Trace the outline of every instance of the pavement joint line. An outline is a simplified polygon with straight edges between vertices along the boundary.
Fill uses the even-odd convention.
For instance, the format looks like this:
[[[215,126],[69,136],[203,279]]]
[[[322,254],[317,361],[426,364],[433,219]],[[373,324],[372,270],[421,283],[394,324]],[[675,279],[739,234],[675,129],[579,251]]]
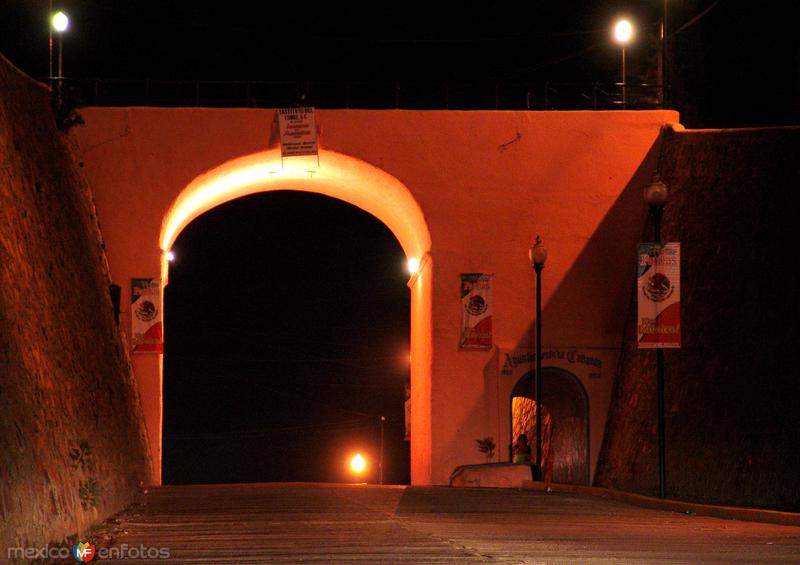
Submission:
[[[715,505],[668,499],[664,499],[600,487],[534,481],[528,480],[523,482],[522,489],[548,493],[571,494],[581,494],[615,501],[650,509],[675,512],[691,516],[702,516],[733,520],[774,524],[779,525],[800,527],[800,513],[745,507]]]

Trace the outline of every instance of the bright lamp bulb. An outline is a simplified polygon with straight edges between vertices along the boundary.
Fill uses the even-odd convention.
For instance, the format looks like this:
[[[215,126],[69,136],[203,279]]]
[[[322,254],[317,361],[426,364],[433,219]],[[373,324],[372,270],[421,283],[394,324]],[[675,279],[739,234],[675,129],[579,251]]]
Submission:
[[[53,15],[52,20],[52,25],[54,30],[58,32],[62,32],[66,31],[69,25],[69,20],[66,14],[60,11]]]
[[[617,22],[614,29],[614,36],[617,42],[624,44],[628,43],[631,39],[633,34],[633,27],[630,21],[623,19]]]
[[[168,251],[165,255],[167,261],[172,262],[175,260],[175,256],[174,252],[170,251]]]
[[[419,271],[420,263],[419,259],[415,258],[410,258],[407,262],[407,266],[409,273],[413,275]]]

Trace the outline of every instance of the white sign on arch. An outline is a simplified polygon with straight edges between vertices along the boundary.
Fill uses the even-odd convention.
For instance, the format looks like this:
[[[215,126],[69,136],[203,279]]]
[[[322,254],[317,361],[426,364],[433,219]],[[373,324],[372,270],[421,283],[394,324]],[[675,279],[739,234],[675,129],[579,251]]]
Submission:
[[[278,110],[281,152],[281,157],[318,155],[317,134],[313,107],[300,107],[296,108],[284,108]]]

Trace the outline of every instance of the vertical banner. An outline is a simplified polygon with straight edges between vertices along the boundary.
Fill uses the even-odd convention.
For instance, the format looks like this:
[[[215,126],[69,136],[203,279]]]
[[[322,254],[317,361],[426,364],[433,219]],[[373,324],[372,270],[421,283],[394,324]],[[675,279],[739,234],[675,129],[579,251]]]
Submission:
[[[300,107],[298,108],[284,108],[278,110],[281,152],[281,158],[293,156],[318,155],[317,132],[313,107]]]
[[[132,279],[131,296],[132,341],[134,353],[163,353],[163,333],[160,290],[161,284],[160,279],[140,278]]]
[[[491,285],[492,275],[481,273],[468,273],[461,275],[461,309],[462,319],[459,348],[466,350],[487,350],[492,348],[492,298]]]
[[[661,244],[657,243],[640,243],[638,247],[638,275],[637,282],[638,304],[638,348],[677,348],[681,347],[680,332],[680,243]]]

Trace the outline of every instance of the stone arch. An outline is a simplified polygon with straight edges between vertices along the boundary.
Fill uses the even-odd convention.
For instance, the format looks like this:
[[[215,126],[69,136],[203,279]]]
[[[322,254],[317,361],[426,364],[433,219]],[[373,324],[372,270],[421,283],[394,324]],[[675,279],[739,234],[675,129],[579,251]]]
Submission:
[[[162,302],[163,307],[163,287],[168,283],[168,262],[165,256],[182,230],[195,218],[221,204],[253,193],[277,190],[292,190],[318,193],[344,201],[369,213],[385,224],[398,240],[408,260],[416,265],[408,283],[411,293],[411,355],[410,359],[411,395],[414,417],[412,421],[411,474],[412,484],[431,484],[431,428],[430,401],[432,357],[432,262],[430,255],[431,237],[423,212],[409,189],[396,178],[384,171],[359,159],[331,151],[321,150],[318,158],[296,157],[281,159],[280,149],[272,149],[228,161],[196,178],[179,193],[164,216],[159,236],[159,246],[161,250]],[[163,403],[163,390],[159,389],[158,413],[150,417],[158,420],[158,453],[154,455],[154,465],[160,477]],[[159,363],[159,376],[163,383],[163,359]],[[166,311],[164,324],[168,329],[169,315]]]

